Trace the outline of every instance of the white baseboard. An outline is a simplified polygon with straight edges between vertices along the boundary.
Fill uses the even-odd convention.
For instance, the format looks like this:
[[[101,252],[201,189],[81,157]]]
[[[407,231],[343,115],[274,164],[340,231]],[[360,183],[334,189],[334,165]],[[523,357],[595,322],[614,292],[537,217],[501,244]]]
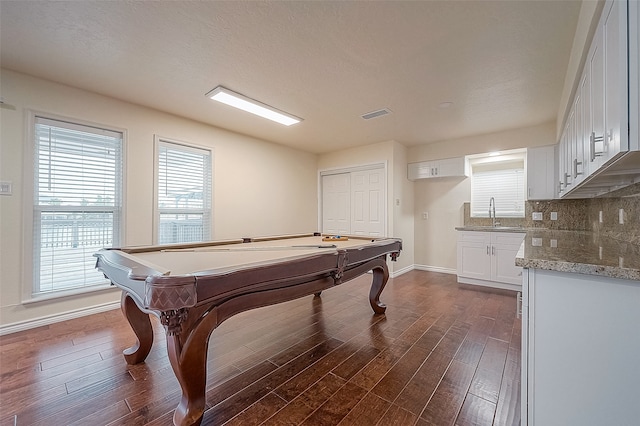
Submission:
[[[414,265],[414,269],[418,270],[434,272],[450,274],[456,275],[458,270],[454,269],[446,268],[434,266],[424,265]]]
[[[51,324],[82,317],[111,310],[120,308],[120,301],[109,303],[76,310],[25,321],[4,325],[0,326],[0,336],[9,334]]]
[[[396,271],[394,271],[390,272],[390,277],[393,278],[397,277],[413,270],[414,270],[414,265],[410,265],[408,266],[403,268]]]

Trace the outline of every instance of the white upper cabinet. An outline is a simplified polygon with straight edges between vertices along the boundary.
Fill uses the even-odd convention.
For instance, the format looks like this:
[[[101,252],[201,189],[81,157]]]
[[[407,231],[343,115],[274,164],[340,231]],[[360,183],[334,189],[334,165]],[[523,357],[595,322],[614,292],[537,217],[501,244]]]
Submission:
[[[558,147],[558,192],[560,197],[587,197],[601,194],[640,181],[640,153],[632,151],[638,151],[637,132],[638,123],[636,102],[638,73],[637,61],[638,51],[637,30],[638,20],[637,1],[610,1],[605,5],[587,55],[580,79],[563,128]]]
[[[548,200],[556,198],[556,182],[555,145],[536,147],[527,149],[527,200]]]
[[[465,161],[464,157],[455,157],[457,158],[452,158],[413,163],[408,163],[408,179],[413,180],[429,178],[450,177],[465,177]]]

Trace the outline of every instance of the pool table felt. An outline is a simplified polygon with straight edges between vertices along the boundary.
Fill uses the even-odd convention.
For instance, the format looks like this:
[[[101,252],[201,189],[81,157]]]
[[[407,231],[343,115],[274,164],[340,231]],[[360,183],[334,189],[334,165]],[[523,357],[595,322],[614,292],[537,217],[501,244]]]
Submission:
[[[310,236],[306,237],[243,243],[229,244],[218,246],[143,252],[132,254],[121,253],[126,257],[155,270],[164,275],[178,275],[206,273],[215,275],[272,263],[289,261],[310,256],[316,254],[337,253],[338,249],[352,248],[369,244],[370,239],[351,239],[344,241],[323,242],[321,236]],[[313,247],[299,247],[301,246],[315,246]]]

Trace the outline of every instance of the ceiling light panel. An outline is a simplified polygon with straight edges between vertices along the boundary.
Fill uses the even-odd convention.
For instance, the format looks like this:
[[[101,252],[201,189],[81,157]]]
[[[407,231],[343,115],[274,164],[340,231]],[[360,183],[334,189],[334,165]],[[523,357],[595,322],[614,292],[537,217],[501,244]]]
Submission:
[[[205,94],[209,98],[225,104],[262,117],[279,123],[288,126],[301,122],[302,119],[250,98],[243,95],[220,86]]]

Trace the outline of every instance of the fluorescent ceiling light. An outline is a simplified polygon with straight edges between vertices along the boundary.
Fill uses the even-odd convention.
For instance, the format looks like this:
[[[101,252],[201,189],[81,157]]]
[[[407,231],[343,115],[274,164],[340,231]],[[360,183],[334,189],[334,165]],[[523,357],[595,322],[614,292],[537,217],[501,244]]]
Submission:
[[[221,86],[220,85],[205,95],[209,98],[259,116],[279,123],[288,126],[299,123],[302,119],[278,110],[270,106],[254,100],[225,88]]]

